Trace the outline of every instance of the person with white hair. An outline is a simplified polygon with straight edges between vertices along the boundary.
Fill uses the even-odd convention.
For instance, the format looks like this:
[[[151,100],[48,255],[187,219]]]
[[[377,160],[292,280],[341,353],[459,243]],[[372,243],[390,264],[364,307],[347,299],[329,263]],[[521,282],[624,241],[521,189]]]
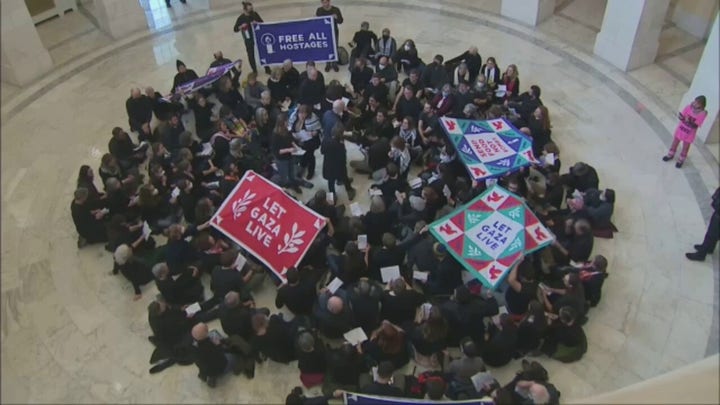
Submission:
[[[448,60],[445,62],[446,66],[453,66],[460,63],[465,63],[467,67],[469,73],[469,77],[467,80],[470,82],[475,82],[479,74],[480,70],[482,66],[482,57],[478,52],[478,48],[475,46],[471,46],[469,49],[458,56]]]
[[[214,388],[219,377],[232,371],[235,375],[239,375],[242,370],[236,356],[231,353],[226,352],[223,347],[223,339],[216,334],[209,332],[207,324],[202,322],[197,324],[192,328],[191,333],[197,347],[195,363],[199,371],[198,376],[202,381],[206,382],[209,387]]]
[[[143,260],[133,255],[133,247],[137,241],[133,245],[123,244],[117,247],[114,253],[114,265],[113,274],[117,274],[118,270],[132,284],[135,295],[134,296],[135,301],[139,300],[142,296],[140,287],[148,283],[153,280],[153,274],[148,264]]]
[[[199,279],[201,274],[197,267],[189,266],[177,278],[171,277],[168,265],[164,262],[156,263],[152,268],[152,273],[155,279],[156,286],[162,295],[169,304],[178,305],[185,305],[204,301],[204,289],[202,284]]]
[[[153,101],[147,96],[142,94],[141,90],[136,87],[131,89],[131,94],[126,103],[126,109],[128,116],[130,130],[139,132],[143,124],[148,124],[152,121],[153,107]]]
[[[318,71],[313,67],[307,68],[307,78],[302,81],[299,87],[297,103],[306,104],[313,106],[315,110],[319,110],[319,105],[324,100],[326,89],[325,83],[320,80]]]
[[[297,95],[301,81],[300,74],[298,70],[294,67],[291,59],[287,59],[283,62],[282,69],[281,82],[292,99],[296,99]]]

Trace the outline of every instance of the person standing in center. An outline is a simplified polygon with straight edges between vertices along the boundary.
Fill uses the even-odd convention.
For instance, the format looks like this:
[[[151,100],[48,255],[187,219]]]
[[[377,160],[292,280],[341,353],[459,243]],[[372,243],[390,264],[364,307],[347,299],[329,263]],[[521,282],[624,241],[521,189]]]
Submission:
[[[323,176],[328,182],[328,191],[335,194],[335,185],[337,181],[342,181],[348,195],[348,199],[352,201],[356,194],[356,190],[351,186],[347,171],[347,154],[344,143],[343,130],[343,126],[341,122],[337,122],[325,137],[322,142],[321,151],[324,156],[323,165]],[[332,110],[325,113],[333,113]]]
[[[250,66],[253,72],[257,73],[257,69],[255,56],[254,33],[252,24],[257,22],[261,23],[264,22],[257,12],[254,11],[252,3],[248,1],[242,1],[243,13],[238,17],[234,26],[234,32],[242,32],[243,40],[244,40]],[[269,67],[265,65],[265,73],[270,74],[271,72]]]
[[[321,0],[321,6],[316,11],[316,17],[329,16],[334,16],[334,26],[336,42],[340,43],[339,42],[339,30],[338,25],[343,23],[343,17],[341,12],[339,8],[331,5],[331,0]],[[325,72],[329,72],[331,68],[336,72],[340,71],[337,62],[327,62],[325,68]]]

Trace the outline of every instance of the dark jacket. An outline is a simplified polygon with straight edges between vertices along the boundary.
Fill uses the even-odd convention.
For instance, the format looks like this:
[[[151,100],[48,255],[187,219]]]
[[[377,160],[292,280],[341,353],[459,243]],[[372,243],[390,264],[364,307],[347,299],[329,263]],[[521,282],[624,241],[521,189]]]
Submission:
[[[216,377],[222,375],[227,365],[227,360],[223,351],[221,348],[213,343],[209,337],[197,343],[196,360],[196,365],[199,370],[199,374],[208,377]]]
[[[345,144],[330,137],[326,137],[321,147],[321,152],[324,156],[322,173],[324,178],[328,180],[335,179],[343,179],[347,177],[347,154]]]

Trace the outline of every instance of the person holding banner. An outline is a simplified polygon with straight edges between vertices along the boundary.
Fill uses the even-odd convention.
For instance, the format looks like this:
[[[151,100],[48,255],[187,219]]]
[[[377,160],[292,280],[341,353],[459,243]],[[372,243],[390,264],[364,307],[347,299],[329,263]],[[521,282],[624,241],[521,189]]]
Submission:
[[[321,0],[321,7],[317,8],[316,13],[316,17],[329,16],[333,16],[334,20],[335,38],[339,40],[339,30],[338,25],[343,23],[343,17],[341,12],[339,8],[331,5],[331,0]],[[332,68],[335,72],[339,72],[338,62],[327,62],[325,68],[325,72],[329,72]]]
[[[254,34],[252,25],[257,22],[261,23],[264,22],[257,12],[254,11],[253,4],[249,1],[242,1],[243,12],[237,19],[233,29],[235,33],[242,31],[242,34],[248,56],[248,61],[253,72],[257,73],[257,68],[256,64],[254,38]],[[265,65],[265,73],[270,74],[271,72],[269,67]]]

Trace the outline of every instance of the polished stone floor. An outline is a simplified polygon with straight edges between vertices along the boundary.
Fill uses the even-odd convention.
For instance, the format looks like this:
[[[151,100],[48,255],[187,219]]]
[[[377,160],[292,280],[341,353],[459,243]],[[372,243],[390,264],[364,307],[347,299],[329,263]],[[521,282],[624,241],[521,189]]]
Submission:
[[[254,380],[231,376],[212,391],[198,381],[195,367],[173,367],[153,376],[148,374],[150,353],[146,307],[156,292],[154,286],[145,287],[142,300],[133,303],[131,287],[123,278],[110,276],[112,258],[98,246],[77,251],[69,207],[79,165],[97,166],[114,126],[126,126],[124,103],[131,87],[151,85],[164,92],[170,88],[177,58],[201,72],[211,62],[213,50],[221,49],[230,59],[246,55],[242,42],[231,33],[238,7],[219,10],[167,11],[159,0],[148,0],[149,15],[155,22],[154,29],[114,42],[97,32],[98,47],[77,49],[72,37],[94,36],[91,25],[65,30],[55,26],[38,27],[45,42],[51,37],[42,31],[55,31],[53,60],[67,62],[33,85],[22,89],[3,86],[2,125],[2,263],[1,282],[2,402],[281,402],[292,387],[299,384],[297,367],[266,363],[259,366]],[[710,194],[718,184],[717,163],[703,147],[695,148],[682,171],[659,160],[670,141],[675,118],[665,102],[634,79],[544,29],[534,30],[498,17],[499,1],[443,0],[430,3],[422,0],[385,1],[337,1],[347,19],[341,28],[341,43],[347,43],[362,20],[370,21],[375,32],[389,26],[397,39],[414,38],[424,60],[439,52],[448,57],[476,44],[484,58],[495,55],[500,65],[518,64],[524,91],[531,84],[541,84],[565,167],[580,159],[598,168],[602,187],[613,187],[619,196],[614,221],[620,229],[614,240],[596,239],[595,251],[609,258],[611,275],[605,285],[603,301],[591,311],[586,328],[590,350],[582,360],[569,366],[542,358],[565,401],[626,386],[691,363],[717,351],[717,255],[703,263],[687,262],[682,255],[703,237]],[[317,2],[276,0],[255,6],[266,21],[312,16]],[[273,306],[274,287],[269,282],[255,295],[260,305]],[[519,365],[515,364],[493,371],[501,382],[509,380]],[[561,11],[571,16],[578,14],[571,4]],[[348,80],[346,70],[328,76]],[[350,154],[357,157],[358,151],[350,145]]]

